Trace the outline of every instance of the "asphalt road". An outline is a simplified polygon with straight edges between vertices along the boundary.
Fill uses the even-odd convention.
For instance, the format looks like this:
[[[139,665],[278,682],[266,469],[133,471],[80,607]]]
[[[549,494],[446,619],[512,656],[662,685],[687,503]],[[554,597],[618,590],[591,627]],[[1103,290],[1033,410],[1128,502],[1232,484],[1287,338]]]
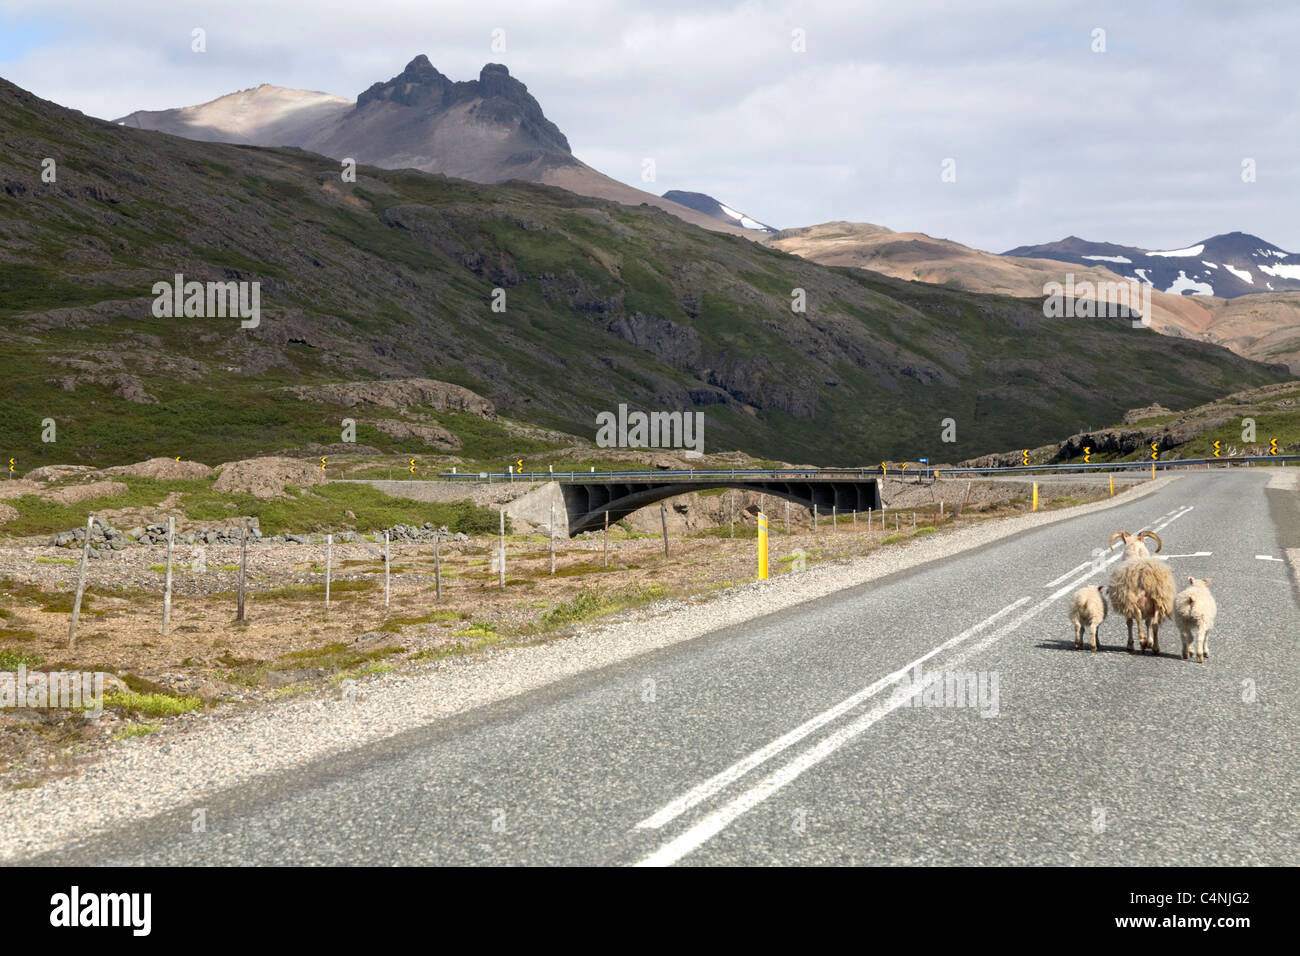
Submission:
[[[896,575],[418,730],[300,772],[271,776],[203,802],[206,831],[193,833],[194,807],[181,808],[41,859],[42,863],[123,864],[1297,864],[1300,857],[1300,603],[1284,562],[1283,547],[1300,547],[1300,512],[1295,491],[1266,490],[1264,472],[1189,474],[1148,497]],[[1075,587],[1106,580],[1093,555],[1116,529],[1158,528],[1177,579],[1211,576],[1220,614],[1205,664],[1182,661],[1173,622],[1162,631],[1160,657],[1125,653],[1123,619],[1107,618],[1100,652],[1075,651],[1065,608]],[[975,674],[975,706],[911,706],[897,688],[911,685],[918,658],[923,672]]]

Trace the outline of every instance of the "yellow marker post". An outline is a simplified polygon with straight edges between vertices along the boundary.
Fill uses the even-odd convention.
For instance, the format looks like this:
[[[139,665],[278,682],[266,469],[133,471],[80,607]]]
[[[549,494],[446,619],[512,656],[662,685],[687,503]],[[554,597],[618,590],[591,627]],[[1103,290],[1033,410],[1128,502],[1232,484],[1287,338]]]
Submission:
[[[1113,474],[1109,475],[1110,495],[1114,497],[1114,489]]]
[[[768,531],[768,519],[764,513],[759,512],[757,516],[758,532],[758,579],[763,580],[769,579],[769,554]]]
[[[1037,482],[1033,483],[1032,511],[1039,511],[1039,487]]]
[[[1151,475],[1152,479],[1156,479],[1156,466],[1154,460],[1152,466],[1152,471]]]

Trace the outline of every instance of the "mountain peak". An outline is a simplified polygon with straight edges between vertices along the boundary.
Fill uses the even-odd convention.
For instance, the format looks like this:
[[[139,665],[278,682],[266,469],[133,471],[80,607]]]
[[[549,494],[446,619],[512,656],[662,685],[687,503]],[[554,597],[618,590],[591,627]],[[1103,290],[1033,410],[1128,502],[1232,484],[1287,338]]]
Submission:
[[[356,109],[361,111],[375,103],[394,103],[401,106],[422,109],[431,115],[438,115],[463,104],[469,104],[472,111],[481,121],[515,127],[534,142],[532,147],[571,153],[568,141],[557,127],[546,118],[540,105],[523,83],[511,76],[505,64],[488,63],[482,69],[477,80],[454,82],[435,68],[426,55],[420,54],[413,58],[401,73],[388,81],[375,83],[357,98]]]

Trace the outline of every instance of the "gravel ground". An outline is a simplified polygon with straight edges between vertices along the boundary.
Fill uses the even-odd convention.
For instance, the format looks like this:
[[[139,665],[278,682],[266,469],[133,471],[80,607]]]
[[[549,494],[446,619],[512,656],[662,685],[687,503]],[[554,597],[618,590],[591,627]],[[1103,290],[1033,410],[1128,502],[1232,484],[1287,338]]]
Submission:
[[[805,572],[731,588],[707,600],[687,603],[665,602],[567,639],[537,646],[503,649],[470,661],[440,661],[411,673],[378,675],[349,686],[229,715],[180,717],[158,733],[125,743],[111,756],[80,773],[39,787],[0,793],[0,859],[13,860],[75,843],[109,828],[200,799],[269,772],[287,770],[590,670],[690,639],[1037,527],[1142,498],[1177,478],[1168,475],[1108,500],[1060,511],[1020,516],[974,525],[846,562],[816,566]]]

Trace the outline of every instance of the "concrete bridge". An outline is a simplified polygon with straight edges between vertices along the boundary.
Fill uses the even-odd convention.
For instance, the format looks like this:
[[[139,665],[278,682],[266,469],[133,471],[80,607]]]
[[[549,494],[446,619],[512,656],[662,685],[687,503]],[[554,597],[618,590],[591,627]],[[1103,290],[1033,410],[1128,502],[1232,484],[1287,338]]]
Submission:
[[[784,499],[822,514],[830,514],[833,509],[842,514],[881,509],[881,491],[876,477],[866,477],[861,473],[737,472],[664,472],[546,475],[554,479],[506,506],[510,513],[538,525],[550,524],[550,507],[555,504],[557,531],[566,526],[569,536],[603,527],[607,516],[611,525],[644,507],[680,495],[722,488],[737,489]],[[543,476],[521,475],[514,477],[526,482]]]

